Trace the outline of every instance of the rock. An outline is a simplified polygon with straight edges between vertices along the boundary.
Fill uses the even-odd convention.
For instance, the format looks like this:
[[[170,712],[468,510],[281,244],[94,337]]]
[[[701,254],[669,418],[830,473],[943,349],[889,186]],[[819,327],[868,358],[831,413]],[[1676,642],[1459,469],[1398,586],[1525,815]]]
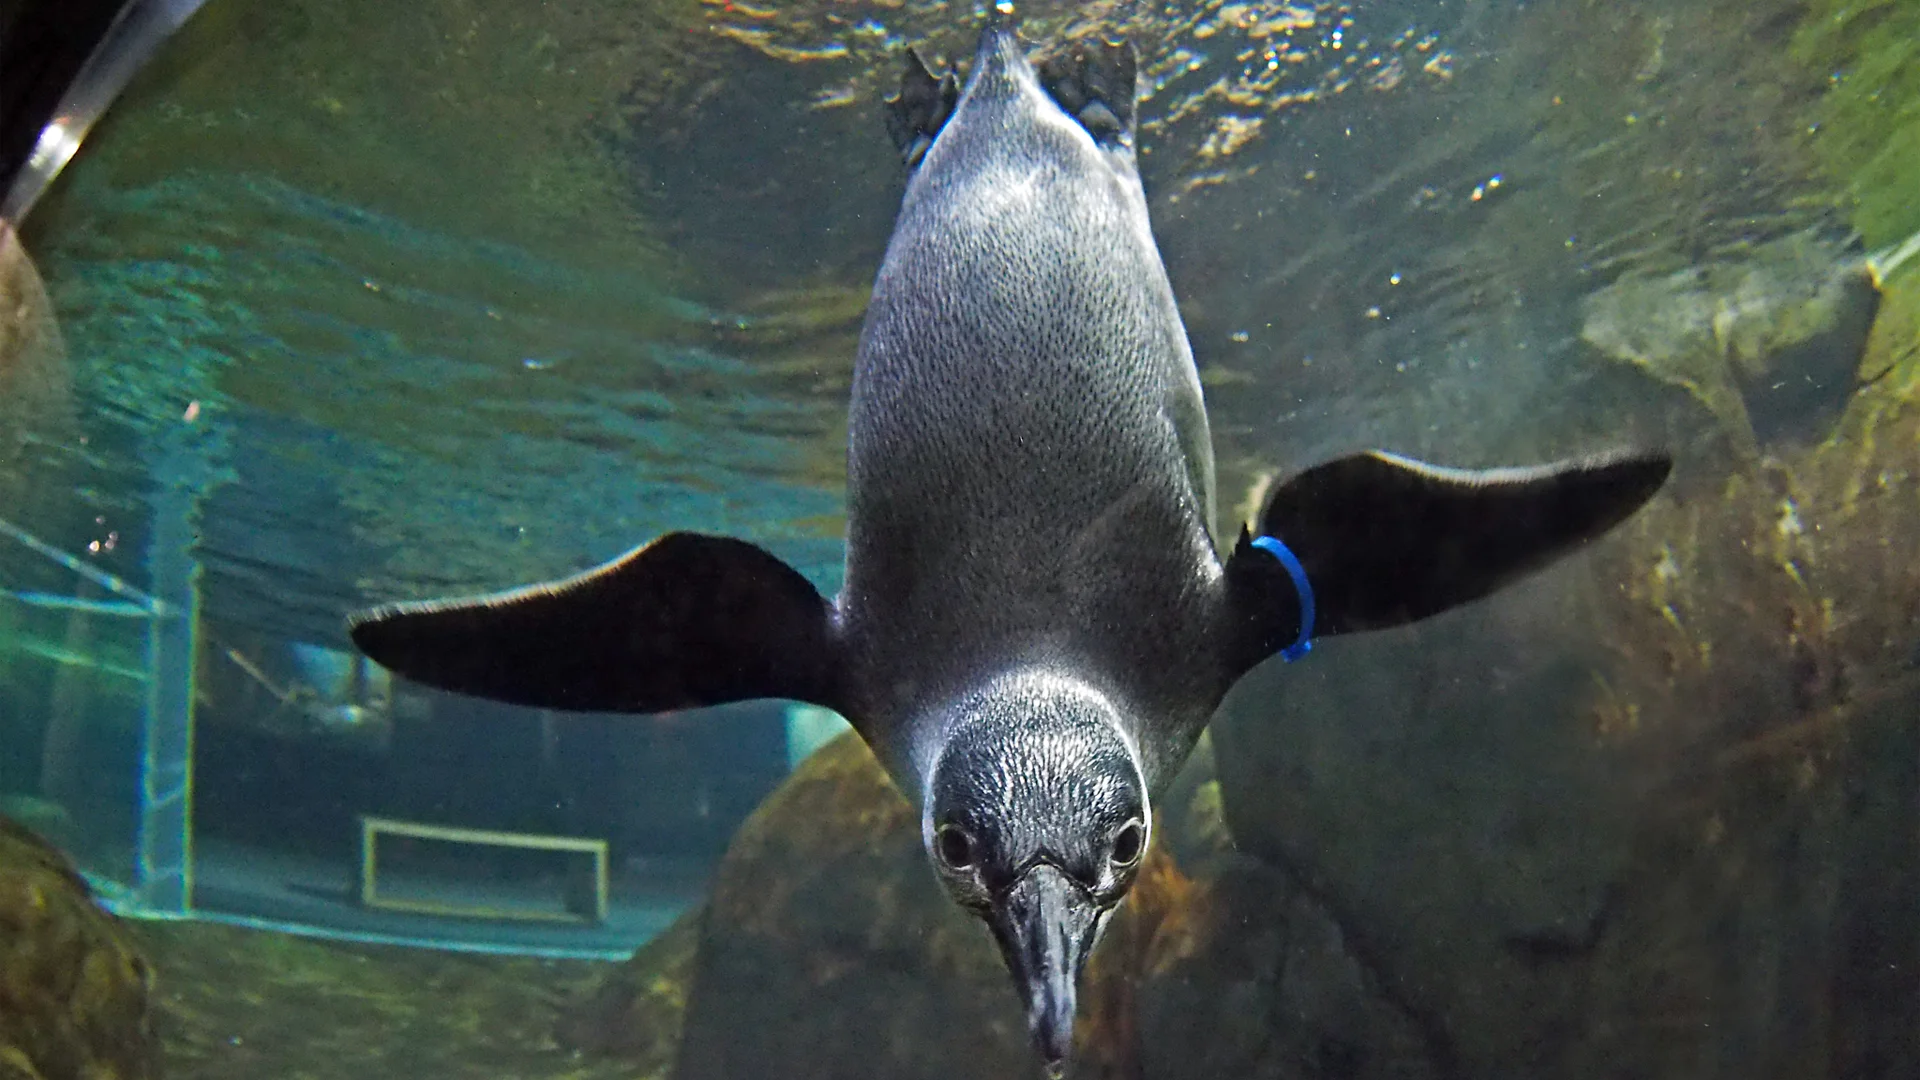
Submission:
[[[569,1049],[598,1057],[621,1059],[633,1067],[635,1077],[664,1077],[671,1074],[679,1041],[705,908],[687,913],[613,972],[593,992],[564,1011],[557,1026],[558,1043]]]
[[[1577,981],[1562,963],[1536,964],[1532,951],[1579,953],[1599,922],[1628,845],[1632,806],[1641,787],[1626,756],[1595,752],[1587,712],[1600,648],[1582,636],[1579,612],[1592,607],[1594,591],[1576,560],[1486,602],[1401,630],[1329,640],[1316,647],[1311,663],[1266,666],[1231,693],[1213,727],[1224,810],[1238,849],[1303,882],[1337,919],[1347,947],[1374,965],[1383,987],[1409,1014],[1429,1018],[1436,1062],[1458,1061],[1468,1076],[1520,1075],[1534,1069],[1554,1030],[1580,1020]]]
[[[673,1075],[680,1080],[738,1080],[803,1072],[813,1079],[959,1080],[1026,1075],[1037,1068],[1015,995],[987,930],[950,903],[936,883],[920,846],[917,813],[893,787],[860,739],[849,733],[812,756],[740,829],[719,869],[702,926],[679,1058]]]
[[[1643,369],[1656,379],[1688,390],[1729,430],[1737,445],[1750,451],[1787,437],[1821,436],[1857,387],[1856,373],[1880,300],[1879,281],[1865,258],[1814,232],[1805,231],[1747,249],[1740,257],[1659,276],[1633,275],[1622,278],[1586,299],[1581,339],[1608,357]]]
[[[1197,887],[1175,863],[1166,846],[1157,841],[1150,850],[1127,901],[1114,918],[1089,963],[1082,992],[1071,1076],[1076,1080],[1142,1080],[1155,1075],[1147,1070],[1149,1035],[1140,1027],[1140,1003],[1151,991],[1148,987],[1150,959],[1165,929],[1179,923],[1192,902]]]
[[[1910,549],[1920,523],[1915,447],[1920,445],[1920,282],[1891,281],[1863,363],[1885,374],[1855,397],[1830,440],[1727,479],[1703,497],[1660,502],[1634,524],[1635,543],[1612,550],[1602,577],[1619,585],[1595,627],[1614,658],[1596,673],[1596,700],[1609,741],[1656,749],[1671,778],[1646,800],[1609,927],[1598,939],[1588,994],[1593,1017],[1580,1033],[1567,1067],[1622,1069],[1644,1076],[1904,1077],[1920,1072],[1920,844],[1913,807],[1920,803],[1920,686],[1914,632],[1920,580]]]
[[[700,929],[683,1037],[674,1076],[681,1080],[721,1080],[805,1072],[808,1077],[955,1080],[1040,1074],[1011,982],[987,930],[948,901],[925,862],[916,812],[891,784],[859,738],[849,732],[809,758],[739,831],[722,864]],[[1140,1078],[1133,1016],[1144,960],[1161,922],[1182,907],[1191,888],[1162,846],[1156,844],[1130,898],[1116,915],[1090,963],[1082,994],[1073,1073],[1078,1080]]]
[[[1754,761],[1667,791],[1649,807],[1607,918],[1582,955],[1542,950],[1537,963],[1578,973],[1583,1013],[1576,1022],[1551,1032],[1539,1056],[1551,1063],[1542,1074],[1573,1078],[1634,1077],[1779,1080],[1819,1076],[1894,1078],[1906,1072],[1836,1070],[1830,1014],[1836,969],[1837,789],[1826,784],[1804,787],[1792,778],[1793,762]]]
[[[34,262],[9,225],[0,221],[0,495],[11,519],[20,520],[29,509],[39,511],[54,487],[44,470],[47,453],[35,447],[68,445],[77,434],[66,349],[53,306]]]
[[[88,887],[61,854],[18,825],[0,817],[0,1077],[12,1080],[133,1080],[158,1076],[158,1049],[149,1014],[152,978],[148,965],[118,921],[94,904]]]
[[[1912,810],[1920,796],[1920,649],[1914,645],[1920,585],[1910,540],[1920,529],[1920,351],[1906,312],[1920,309],[1920,290],[1894,285],[1882,306],[1905,336],[1872,335],[1868,359],[1887,373],[1853,398],[1831,438],[1666,494],[1592,552],[1488,600],[1411,628],[1326,642],[1307,664],[1262,669],[1233,693],[1214,726],[1223,804],[1238,849],[1304,883],[1389,1000],[1414,1019],[1441,1075],[1678,1078],[1904,1077],[1920,1067],[1920,839]]]
[[[1206,875],[1217,858],[1231,852],[1234,844],[1225,820],[1211,733],[1203,733],[1186,764],[1156,803],[1157,840],[1165,844],[1170,854],[1188,874]]]
[[[1339,928],[1326,912],[1281,874],[1249,858],[1231,859],[1215,878],[1194,889],[1186,904],[1163,922],[1147,956],[1138,1002],[1142,1074],[1160,1080],[1232,1077],[1259,1080],[1417,1080],[1444,1075],[1430,1060],[1425,1038],[1411,1018],[1381,993],[1381,988],[1347,948]]]

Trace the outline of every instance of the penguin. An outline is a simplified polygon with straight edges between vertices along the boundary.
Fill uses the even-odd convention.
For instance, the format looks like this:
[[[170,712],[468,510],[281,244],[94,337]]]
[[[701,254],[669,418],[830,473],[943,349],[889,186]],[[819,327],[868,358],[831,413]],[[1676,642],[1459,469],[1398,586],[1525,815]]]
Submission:
[[[1023,1002],[1032,1042],[1053,1076],[1068,1062],[1079,977],[1102,930],[1134,881],[1156,829],[1154,805],[1233,684],[1271,656],[1300,659],[1317,638],[1405,624],[1480,598],[1608,531],[1652,497],[1672,467],[1664,452],[1626,451],[1538,466],[1472,471],[1439,467],[1384,452],[1361,452],[1313,466],[1276,485],[1230,543],[1216,539],[1212,450],[1197,369],[1153,235],[1135,157],[1135,56],[1127,45],[1078,46],[1034,67],[1005,18],[985,26],[965,81],[933,74],[912,53],[887,126],[912,171],[860,335],[850,401],[844,588],[831,600],[770,552],[738,539],[676,531],[580,576],[491,596],[389,605],[353,620],[350,636],[367,655],[405,677],[448,690],[541,708],[642,713],[771,696],[813,703],[844,714],[920,812],[923,847],[949,897],[988,926]]]

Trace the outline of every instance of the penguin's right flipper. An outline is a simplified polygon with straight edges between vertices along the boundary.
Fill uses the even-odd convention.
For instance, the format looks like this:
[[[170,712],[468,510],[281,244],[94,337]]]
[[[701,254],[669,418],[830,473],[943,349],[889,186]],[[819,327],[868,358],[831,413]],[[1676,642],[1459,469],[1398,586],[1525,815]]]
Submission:
[[[915,50],[909,49],[899,93],[886,101],[888,131],[908,167],[917,167],[956,108],[960,92],[958,80],[951,69],[937,78],[931,73]]]
[[[769,553],[743,540],[673,532],[607,565],[561,581],[473,599],[397,604],[356,616],[349,627],[352,640],[369,657],[402,676],[442,689],[527,706],[579,711],[651,712],[761,698],[788,698],[840,709],[840,656],[829,604],[801,574]]]
[[[1244,532],[1226,567],[1232,617],[1228,662],[1235,676],[1305,635],[1316,636],[1382,628],[1409,623],[1482,597],[1601,535],[1639,509],[1664,484],[1673,462],[1663,453],[1624,454],[1534,467],[1475,471],[1440,468],[1380,451],[1347,456],[1308,469],[1270,492],[1252,533]],[[1302,619],[1305,596],[1314,603],[1311,619]],[[1281,550],[1298,563],[1289,568]]]

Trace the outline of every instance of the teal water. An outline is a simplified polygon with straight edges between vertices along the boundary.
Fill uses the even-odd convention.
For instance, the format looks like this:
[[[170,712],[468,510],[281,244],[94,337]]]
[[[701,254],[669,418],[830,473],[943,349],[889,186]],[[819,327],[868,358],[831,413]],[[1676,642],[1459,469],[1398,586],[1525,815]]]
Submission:
[[[81,175],[67,204],[84,203],[84,220],[44,259],[75,363],[75,382],[98,439],[133,454],[169,429],[188,428],[213,451],[226,480],[212,497],[206,558],[215,597],[231,588],[237,618],[323,640],[338,638],[338,612],[356,597],[481,587],[516,561],[544,576],[602,560],[672,527],[756,534],[832,585],[838,578],[835,539],[803,521],[836,512],[835,493],[794,482],[792,442],[830,434],[837,405],[783,394],[784,386],[722,350],[715,324],[736,329],[748,320],[665,295],[645,279],[584,272],[499,244],[438,234],[300,192],[267,177],[193,173],[131,191],[89,191]],[[97,485],[97,511],[127,515],[126,471]]]

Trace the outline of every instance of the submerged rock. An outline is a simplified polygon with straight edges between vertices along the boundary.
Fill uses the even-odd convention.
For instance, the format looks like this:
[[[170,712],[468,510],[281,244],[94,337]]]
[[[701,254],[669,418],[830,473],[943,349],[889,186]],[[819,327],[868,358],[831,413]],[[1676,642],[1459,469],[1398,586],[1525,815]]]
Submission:
[[[1141,1075],[1159,1080],[1198,1080],[1221,1077],[1297,1080],[1417,1080],[1442,1075],[1428,1059],[1428,1049],[1416,1023],[1386,996],[1350,950],[1335,922],[1287,876],[1250,858],[1230,858],[1213,878],[1196,886],[1182,908],[1163,922],[1146,959],[1138,998]]]
[[[36,446],[59,445],[70,441],[76,430],[66,350],[52,304],[37,268],[11,227],[0,221],[0,497],[9,517],[19,520],[25,510],[48,498],[46,477],[31,474]]]
[[[699,933],[675,1078],[712,1080],[803,1073],[810,1078],[999,1078],[1039,1074],[1017,999],[986,928],[951,905],[926,865],[916,812],[898,793],[858,737],[848,733],[811,756],[739,831],[720,869]],[[1158,844],[1093,957],[1082,988],[1073,1075],[1081,1080],[1143,1078],[1136,1004],[1146,993],[1147,962],[1164,928],[1179,918],[1195,888]]]
[[[1879,282],[1867,260],[1812,232],[1801,232],[1748,249],[1739,258],[1711,263],[1664,276],[1627,276],[1586,298],[1581,338],[1609,358],[1644,369],[1655,379],[1686,389],[1727,428],[1735,443],[1747,451],[1795,437],[1821,436],[1857,387],[1856,371],[1880,302]]]
[[[1594,753],[1591,727],[1582,722],[1600,652],[1582,623],[1595,591],[1581,579],[1586,560],[1577,558],[1516,589],[1414,627],[1327,641],[1307,663],[1258,669],[1231,695],[1213,725],[1225,815],[1240,850],[1307,886],[1337,921],[1344,947],[1369,960],[1386,995],[1425,1022],[1435,1064],[1457,1063],[1466,1076],[1555,1075],[1540,1057],[1557,1027],[1580,1022],[1577,982],[1566,960],[1578,960],[1607,916],[1609,888],[1624,856],[1638,784],[1625,756]],[[1264,920],[1279,926],[1282,912],[1269,911]]]
[[[119,922],[94,904],[88,886],[60,853],[18,825],[0,817],[0,1077],[12,1080],[136,1080],[158,1076],[159,1052],[149,1013],[153,977],[147,963]]]
[[[1077,1080],[1139,1080],[1160,1075],[1149,1070],[1151,1033],[1142,1028],[1142,1003],[1154,992],[1148,985],[1152,960],[1165,933],[1180,925],[1199,887],[1181,872],[1167,848],[1156,843],[1150,850],[1126,902],[1111,923],[1085,972],[1071,1075]]]
[[[580,1001],[564,1011],[557,1026],[558,1042],[569,1049],[598,1057],[619,1059],[633,1067],[633,1077],[660,1078],[671,1074],[680,1039],[701,925],[705,915],[704,907],[682,916],[673,926],[639,950]]]
[[[1307,664],[1256,673],[1229,700],[1214,728],[1224,806],[1238,849],[1304,883],[1386,998],[1404,1005],[1440,1075],[1687,1078],[1907,1077],[1920,1072],[1920,840],[1913,808],[1920,803],[1920,570],[1910,552],[1920,528],[1920,285],[1892,282],[1863,363],[1884,376],[1851,397],[1830,438],[1808,447],[1787,443],[1719,480],[1668,492],[1590,554],[1479,604],[1401,631],[1330,641]]]
[[[679,1080],[742,1080],[803,1070],[808,1077],[953,1080],[1019,1075],[1034,1068],[1022,1015],[987,931],[946,900],[924,860],[915,810],[894,789],[863,743],[847,734],[814,754],[741,828],[721,865],[703,922],[676,1075]]]

